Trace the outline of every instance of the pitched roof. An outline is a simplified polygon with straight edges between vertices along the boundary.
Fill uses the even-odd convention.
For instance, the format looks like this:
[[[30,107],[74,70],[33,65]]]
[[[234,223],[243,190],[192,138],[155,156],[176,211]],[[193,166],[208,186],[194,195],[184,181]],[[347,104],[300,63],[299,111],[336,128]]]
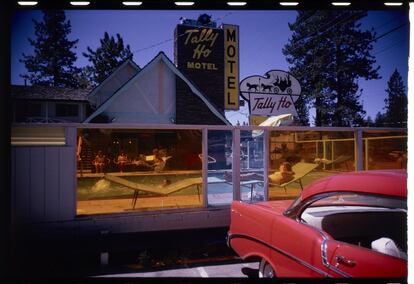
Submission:
[[[123,69],[126,65],[130,65],[137,70],[138,73],[141,69],[132,59],[127,59],[126,61],[121,64],[102,82],[91,91],[88,96],[89,98],[95,96],[108,82],[112,80],[112,79],[119,70]]]
[[[132,84],[133,81],[141,76],[148,71],[150,66],[152,66],[161,60],[168,66],[170,70],[183,80],[190,88],[192,92],[202,100],[213,114],[215,115],[227,125],[232,125],[218,110],[213,103],[208,100],[204,95],[185,75],[181,73],[168,57],[162,52],[159,52],[157,56],[156,56],[146,65],[134,76],[129,80],[120,88],[109,98],[105,102],[101,104],[99,108],[88,117],[83,123],[87,123],[107,109],[125,88]]]
[[[21,99],[44,100],[59,100],[82,101],[88,101],[88,95],[91,90],[89,89],[77,89],[56,87],[46,86],[30,86],[16,85],[12,85],[10,89],[10,97],[13,99]]]

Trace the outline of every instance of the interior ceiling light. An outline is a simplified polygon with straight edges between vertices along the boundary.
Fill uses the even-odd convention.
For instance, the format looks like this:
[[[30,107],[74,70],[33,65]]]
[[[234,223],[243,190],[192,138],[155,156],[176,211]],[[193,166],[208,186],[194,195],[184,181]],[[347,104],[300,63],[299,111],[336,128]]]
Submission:
[[[349,2],[332,2],[332,5],[337,6],[348,6],[352,4]]]
[[[71,1],[70,4],[74,6],[86,6],[90,4],[90,2],[88,1]]]
[[[17,3],[22,6],[34,6],[38,4],[38,2],[36,1],[18,1]]]
[[[227,5],[232,6],[244,6],[248,3],[246,2],[227,2]]]
[[[295,6],[299,5],[299,2],[280,2],[278,3],[282,6]]]
[[[190,6],[194,5],[194,2],[182,1],[178,2],[175,2],[175,5],[180,6]]]
[[[401,2],[385,2],[384,5],[389,6],[401,6],[404,4]]]
[[[123,5],[128,6],[138,6],[142,5],[142,2],[124,1],[126,2],[122,2]]]

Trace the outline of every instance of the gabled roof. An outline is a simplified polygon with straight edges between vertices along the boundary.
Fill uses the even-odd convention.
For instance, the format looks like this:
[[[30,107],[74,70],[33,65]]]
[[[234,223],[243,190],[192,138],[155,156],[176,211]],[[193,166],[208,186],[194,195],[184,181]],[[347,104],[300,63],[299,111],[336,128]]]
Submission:
[[[193,93],[197,96],[204,102],[211,112],[215,115],[227,125],[232,125],[217,109],[204,95],[192,82],[182,74],[166,55],[162,52],[159,52],[157,56],[155,57],[134,76],[129,80],[120,88],[109,98],[105,102],[101,104],[99,108],[88,117],[83,123],[88,123],[94,118],[106,110],[112,103],[122,92],[125,89],[131,85],[136,79],[140,77],[151,69],[150,67],[156,65],[159,61],[163,61],[170,70],[187,84]]]
[[[107,82],[111,81],[114,76],[115,76],[117,72],[122,69],[127,65],[129,64],[139,72],[142,69],[131,59],[127,59],[127,60],[117,67],[106,79],[97,86],[89,93],[88,98],[93,97]]]
[[[30,86],[16,85],[12,85],[10,91],[10,97],[13,99],[38,100],[57,100],[80,101],[88,102],[88,95],[91,89],[77,89],[57,87],[47,86]]]

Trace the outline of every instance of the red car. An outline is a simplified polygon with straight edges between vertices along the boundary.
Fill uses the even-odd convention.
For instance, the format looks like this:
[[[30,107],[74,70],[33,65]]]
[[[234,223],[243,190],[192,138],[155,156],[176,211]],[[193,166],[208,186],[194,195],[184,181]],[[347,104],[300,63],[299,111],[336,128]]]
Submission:
[[[341,174],[321,179],[309,185],[295,201],[270,201],[255,203],[249,203],[234,201],[231,206],[231,223],[228,235],[228,245],[243,259],[260,261],[259,270],[259,277],[362,277],[407,278],[407,171],[367,171]]]

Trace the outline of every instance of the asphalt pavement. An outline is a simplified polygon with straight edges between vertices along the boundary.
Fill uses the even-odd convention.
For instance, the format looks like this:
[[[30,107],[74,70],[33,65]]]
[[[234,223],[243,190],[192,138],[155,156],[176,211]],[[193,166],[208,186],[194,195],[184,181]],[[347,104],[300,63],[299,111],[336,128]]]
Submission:
[[[131,278],[137,278],[142,277],[147,278],[174,277],[183,278],[187,277],[196,278],[204,278],[225,277],[244,278],[248,277],[242,273],[241,268],[246,267],[254,269],[258,269],[259,263],[257,262],[252,262],[250,263],[226,264],[219,265],[201,266],[188,268],[176,269],[170,269],[147,272],[132,273],[112,274],[95,276],[93,277],[116,278],[120,278],[124,277]]]

